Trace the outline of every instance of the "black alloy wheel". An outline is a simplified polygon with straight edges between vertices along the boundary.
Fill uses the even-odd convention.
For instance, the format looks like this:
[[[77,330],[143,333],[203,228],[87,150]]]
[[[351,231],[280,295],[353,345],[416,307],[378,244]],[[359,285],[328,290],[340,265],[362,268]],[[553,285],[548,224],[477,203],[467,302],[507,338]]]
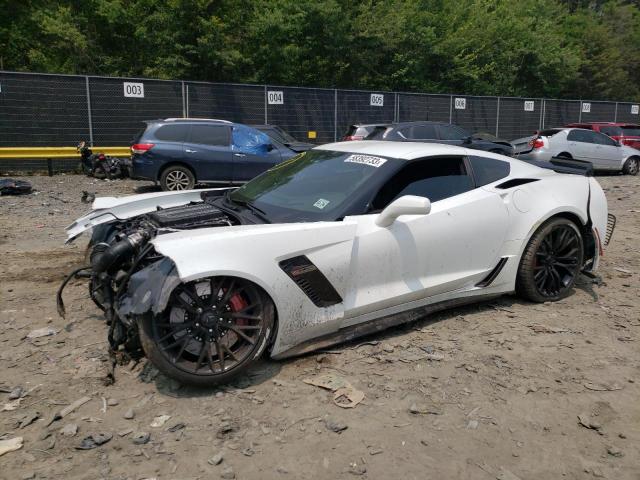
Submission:
[[[142,344],[146,354],[159,370],[183,383],[206,386],[228,381],[262,353],[271,333],[274,317],[273,303],[256,285],[246,280],[233,277],[212,277],[183,284],[175,289],[164,312],[154,318],[144,318],[140,333]]]
[[[530,300],[538,302],[553,301],[566,297],[570,292],[579,274],[583,260],[583,240],[580,231],[574,223],[564,218],[555,218],[545,224],[535,233],[527,246],[523,255],[518,273],[516,286],[519,293]]]

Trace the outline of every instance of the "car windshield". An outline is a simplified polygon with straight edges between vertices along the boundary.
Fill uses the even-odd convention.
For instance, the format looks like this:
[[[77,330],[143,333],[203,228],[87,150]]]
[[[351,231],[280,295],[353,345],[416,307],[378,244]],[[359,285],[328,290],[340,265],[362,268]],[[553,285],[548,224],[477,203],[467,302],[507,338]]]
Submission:
[[[372,177],[379,178],[401,161],[384,157],[323,150],[312,150],[300,154],[275,166],[238,189],[228,196],[231,201],[240,204],[248,204],[262,211],[267,219],[275,224],[291,221],[327,221],[341,218],[361,193],[364,185],[371,186]]]
[[[640,126],[623,126],[622,129],[624,133],[625,136],[640,136]]]

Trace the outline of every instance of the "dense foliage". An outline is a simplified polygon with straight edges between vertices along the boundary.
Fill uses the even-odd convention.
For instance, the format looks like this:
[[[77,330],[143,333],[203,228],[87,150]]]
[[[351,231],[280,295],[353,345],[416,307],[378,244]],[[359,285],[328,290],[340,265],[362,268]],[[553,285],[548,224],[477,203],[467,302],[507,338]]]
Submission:
[[[0,0],[0,68],[7,70],[89,74],[142,76],[199,80],[267,83],[329,87],[363,88],[437,92],[607,99],[640,99],[640,1],[615,0],[161,0]]]

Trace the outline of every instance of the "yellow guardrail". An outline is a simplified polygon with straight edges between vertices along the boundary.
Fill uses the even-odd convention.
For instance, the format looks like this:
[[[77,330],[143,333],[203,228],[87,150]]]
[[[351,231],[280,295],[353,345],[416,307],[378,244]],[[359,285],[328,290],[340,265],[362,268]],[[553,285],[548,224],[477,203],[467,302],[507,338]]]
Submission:
[[[0,150],[0,160],[5,159],[56,159],[79,158],[80,156],[75,147],[2,147]],[[130,157],[130,147],[103,147],[97,146],[92,148],[93,153],[103,153],[110,156],[121,157]]]

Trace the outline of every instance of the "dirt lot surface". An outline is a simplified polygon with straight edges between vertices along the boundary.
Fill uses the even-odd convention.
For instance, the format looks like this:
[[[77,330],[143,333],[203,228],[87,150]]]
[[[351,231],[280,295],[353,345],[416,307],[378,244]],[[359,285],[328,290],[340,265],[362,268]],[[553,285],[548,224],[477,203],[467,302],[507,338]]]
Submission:
[[[57,317],[54,294],[65,273],[82,262],[86,239],[66,247],[63,228],[89,208],[79,200],[83,189],[107,196],[134,193],[144,184],[131,181],[107,182],[72,176],[28,177],[38,194],[0,199],[0,441],[23,436],[23,447],[0,456],[0,479],[143,479],[280,478],[303,479],[363,478],[440,479],[640,479],[640,178],[614,176],[598,178],[607,192],[611,212],[618,216],[618,227],[601,266],[599,282],[584,278],[572,296],[557,304],[530,305],[513,297],[444,312],[427,319],[321,353],[279,362],[265,361],[231,385],[204,391],[181,386],[157,373],[146,361],[117,368],[115,385],[105,386],[103,381],[108,365],[106,327],[83,282],[73,282],[66,292],[67,319]],[[343,378],[365,394],[364,401],[351,410],[334,405],[332,393],[302,381],[327,374]],[[90,450],[77,450],[86,436],[112,435],[110,441]],[[85,396],[88,400],[63,418],[48,424],[56,413]],[[50,327],[56,334],[29,339],[30,331]],[[23,388],[20,399],[10,394],[17,386]]]

